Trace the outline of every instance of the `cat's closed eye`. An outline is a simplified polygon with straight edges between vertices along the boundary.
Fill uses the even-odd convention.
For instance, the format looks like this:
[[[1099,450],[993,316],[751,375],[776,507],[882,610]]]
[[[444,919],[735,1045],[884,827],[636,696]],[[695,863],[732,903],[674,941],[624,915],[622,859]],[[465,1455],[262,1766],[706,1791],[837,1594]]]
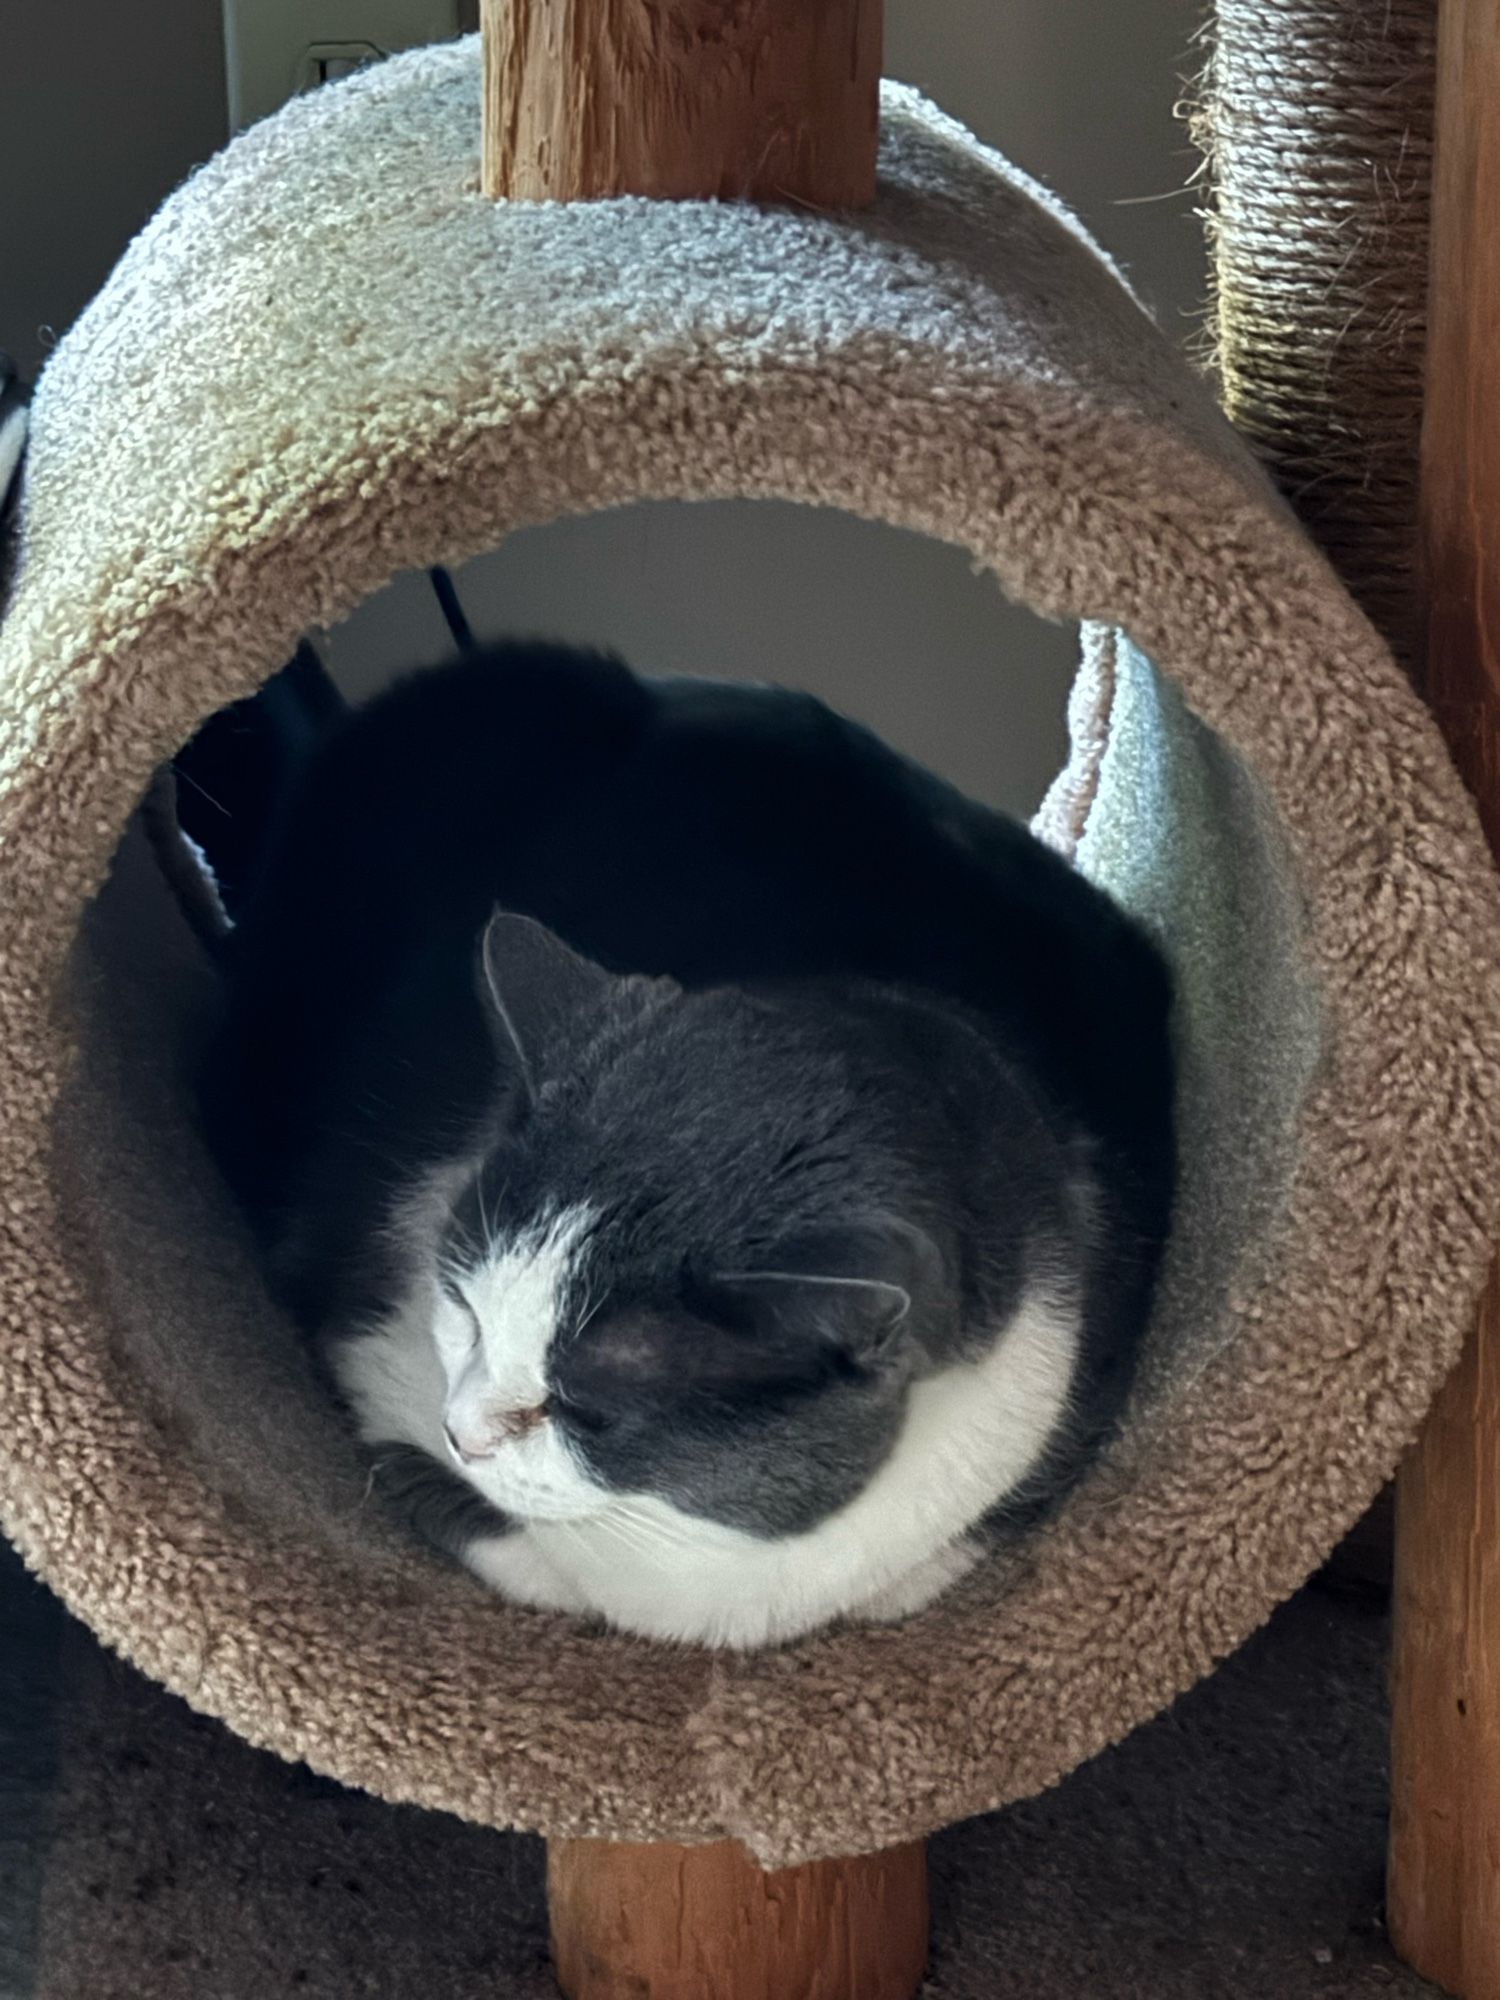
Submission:
[[[710,1403],[721,1407],[813,1392],[838,1372],[839,1355],[831,1348],[764,1337],[764,1330],[666,1309],[640,1309],[597,1318],[561,1353],[554,1373],[562,1403],[579,1411],[618,1416],[636,1406],[656,1410],[685,1403]]]
[[[600,1436],[614,1426],[619,1416],[619,1409],[611,1407],[601,1386],[592,1394],[580,1394],[572,1389],[554,1387],[547,1401],[548,1413],[558,1419],[564,1426],[589,1435]]]
[[[673,1356],[678,1344],[670,1330],[652,1315],[630,1313],[594,1319],[558,1346],[550,1373],[564,1418],[586,1428],[602,1428],[630,1409],[661,1402],[663,1390],[674,1378]]]
[[[474,1307],[456,1283],[447,1281],[442,1284],[443,1298],[452,1310],[439,1316],[437,1330],[439,1343],[453,1353],[467,1353],[476,1348],[482,1339],[482,1326]]]

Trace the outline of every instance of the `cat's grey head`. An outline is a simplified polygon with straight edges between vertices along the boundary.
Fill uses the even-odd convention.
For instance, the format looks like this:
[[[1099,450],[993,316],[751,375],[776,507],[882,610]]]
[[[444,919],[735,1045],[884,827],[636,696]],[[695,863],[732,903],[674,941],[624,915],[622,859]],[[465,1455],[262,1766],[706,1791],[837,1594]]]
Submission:
[[[733,989],[688,993],[666,981],[619,978],[584,960],[530,919],[497,913],[483,936],[481,992],[494,1029],[498,1104],[482,1160],[452,1204],[434,1249],[434,1336],[446,1379],[445,1428],[455,1463],[486,1499],[509,1514],[533,1519],[585,1517],[621,1493],[650,1493],[691,1514],[763,1535],[798,1532],[856,1494],[895,1443],[912,1380],[954,1354],[962,1337],[961,1240],[946,1204],[942,1128],[919,1117],[920,1081],[876,1048],[859,1051],[831,1010]]]

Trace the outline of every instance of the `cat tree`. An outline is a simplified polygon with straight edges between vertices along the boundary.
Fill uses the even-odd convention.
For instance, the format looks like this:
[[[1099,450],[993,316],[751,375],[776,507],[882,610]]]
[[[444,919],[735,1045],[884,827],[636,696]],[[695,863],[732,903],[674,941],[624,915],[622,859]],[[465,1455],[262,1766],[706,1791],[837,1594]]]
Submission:
[[[27,1557],[108,1643],[251,1740],[380,1794],[548,1834],[557,1970],[572,2000],[855,2000],[910,1995],[925,1956],[924,1834],[1042,1787],[1159,1709],[1245,1637],[1324,1556],[1389,1476],[1469,1328],[1500,1213],[1500,895],[1469,803],[1422,702],[1195,379],[1071,216],[911,93],[878,85],[879,9],[860,0],[496,0],[475,45],[418,52],[298,102],[240,138],[168,203],[58,350],[37,393],[17,585],[0,636],[0,1520]],[[773,497],[841,507],[957,542],[1038,611],[1087,621],[1070,756],[1040,826],[1159,933],[1179,975],[1184,1193],[1141,1389],[1124,1437],[1043,1536],[903,1627],[832,1632],[770,1654],[729,1659],[647,1646],[503,1606],[403,1541],[367,1502],[361,1470],[291,1334],[267,1304],[187,1118],[183,1076],[209,972],[135,817],[152,775],[206,715],[265,679],[307,626],[337,618],[404,567],[474,555],[517,526],[646,497]],[[1332,192],[1310,112],[1266,137],[1250,117],[1345,40],[1383,46],[1332,0],[1222,0],[1226,75],[1255,81],[1220,132],[1220,320],[1232,408],[1309,448],[1318,408],[1286,420],[1287,319],[1319,284],[1262,313],[1269,276],[1293,274],[1265,220],[1338,209],[1347,262],[1372,141]],[[1406,1491],[1405,1528],[1434,1542],[1405,1573],[1395,1904],[1404,1943],[1421,1951],[1423,1844],[1437,1841],[1410,1745],[1437,1742],[1458,1713],[1427,1623],[1469,1586],[1444,1531],[1489,1500],[1484,1477],[1453,1507],[1487,1373],[1445,1409],[1465,1448]],[[1451,290],[1439,293],[1431,366],[1428,536],[1460,579],[1478,536],[1452,499],[1495,471],[1456,413],[1491,366]],[[1480,8],[1450,0],[1444,95],[1490,122],[1496,54]],[[1434,625],[1429,690],[1444,717],[1471,716],[1468,584]],[[1437,255],[1455,259],[1476,205],[1463,144],[1439,154]],[[1464,1949],[1474,1964],[1487,1879],[1467,1862]],[[1310,102],[1365,106],[1325,64]],[[1489,1731],[1480,1665],[1460,1695]]]

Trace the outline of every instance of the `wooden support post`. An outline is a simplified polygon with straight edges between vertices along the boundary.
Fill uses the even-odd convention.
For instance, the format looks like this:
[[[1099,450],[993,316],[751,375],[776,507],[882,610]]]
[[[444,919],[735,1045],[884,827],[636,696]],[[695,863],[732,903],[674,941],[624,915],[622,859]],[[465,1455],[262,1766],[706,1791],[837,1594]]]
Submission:
[[[1468,1352],[1443,1393],[1398,1484],[1389,1921],[1395,1947],[1417,1970],[1464,2000],[1500,2000],[1500,1282],[1492,1278]],[[1440,0],[1438,100],[1422,503],[1427,615],[1425,690],[1481,811],[1492,844],[1500,853],[1500,4],[1495,0]]]
[[[827,1861],[767,1874],[734,1842],[697,1847],[576,1840],[549,1844],[548,1873],[555,1969],[564,2000],[910,2000],[923,1975],[929,1938],[925,1854],[920,1843],[853,1860]]]
[[[883,0],[483,0],[483,189],[495,198],[574,200],[631,194],[661,198],[748,199],[830,209],[863,205],[874,193]],[[549,1844],[548,1875],[555,1968],[566,2000],[910,2000],[922,1977],[929,1943],[925,1855],[921,1845],[767,1874],[734,1842],[697,1847],[563,1839]]]
[[[484,88],[483,185],[490,196],[565,200],[631,194],[670,198],[747,198],[829,208],[860,206],[874,195],[883,0],[483,0]]]

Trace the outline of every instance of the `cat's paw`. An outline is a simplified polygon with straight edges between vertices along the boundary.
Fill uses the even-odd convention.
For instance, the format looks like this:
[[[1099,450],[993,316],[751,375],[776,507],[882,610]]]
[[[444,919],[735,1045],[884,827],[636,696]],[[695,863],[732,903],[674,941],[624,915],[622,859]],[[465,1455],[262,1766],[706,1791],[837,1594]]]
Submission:
[[[896,1623],[922,1610],[971,1571],[983,1553],[978,1542],[963,1537],[941,1549],[878,1590],[851,1606],[846,1615],[857,1622]]]
[[[507,1600],[534,1608],[583,1615],[592,1609],[575,1583],[554,1566],[523,1528],[509,1534],[483,1537],[471,1542],[462,1557],[466,1567],[490,1588]]]

